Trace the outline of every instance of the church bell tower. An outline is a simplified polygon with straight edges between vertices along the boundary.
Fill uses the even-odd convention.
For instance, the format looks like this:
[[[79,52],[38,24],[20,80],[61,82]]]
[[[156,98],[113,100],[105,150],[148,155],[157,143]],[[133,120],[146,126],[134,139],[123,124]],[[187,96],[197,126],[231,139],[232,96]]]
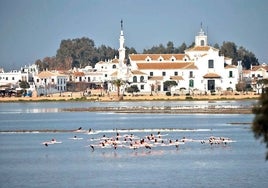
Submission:
[[[119,50],[118,48],[119,54],[119,59],[118,74],[118,78],[121,79],[126,80],[128,79],[127,76],[128,71],[127,66],[125,63],[125,54],[126,48],[125,50],[124,44],[125,40],[123,32],[123,20],[121,20],[121,28],[119,42]]]
[[[119,63],[124,63],[125,58],[125,54],[124,41],[125,41],[123,31],[123,20],[121,20],[121,28],[119,42],[119,50],[118,48],[119,54]]]
[[[207,36],[203,30],[202,26],[202,22],[201,25],[201,27],[199,32],[198,34],[195,38],[195,46],[206,46],[208,45],[207,40]]]

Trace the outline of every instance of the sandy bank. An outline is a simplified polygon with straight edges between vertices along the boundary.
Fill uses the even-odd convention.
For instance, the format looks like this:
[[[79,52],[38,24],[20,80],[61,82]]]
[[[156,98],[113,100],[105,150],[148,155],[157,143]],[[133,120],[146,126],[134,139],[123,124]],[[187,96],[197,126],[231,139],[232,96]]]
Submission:
[[[115,94],[100,96],[102,95],[97,95],[85,97],[83,95],[81,92],[75,92],[71,93],[69,92],[65,92],[67,93],[58,94],[54,94],[49,96],[33,97],[2,97],[0,98],[0,102],[8,102],[29,101],[62,101],[71,101],[69,100],[78,101],[86,100],[91,101],[101,101],[106,102],[117,101],[121,100]],[[230,95],[213,95],[199,96],[201,95],[193,96],[170,96],[162,95],[158,94],[160,95],[156,95],[150,96],[151,95],[134,96],[130,95],[122,97],[124,101],[166,101],[171,100],[169,101],[175,100],[173,101],[180,100],[235,100],[254,99],[258,99],[259,95],[250,94]]]

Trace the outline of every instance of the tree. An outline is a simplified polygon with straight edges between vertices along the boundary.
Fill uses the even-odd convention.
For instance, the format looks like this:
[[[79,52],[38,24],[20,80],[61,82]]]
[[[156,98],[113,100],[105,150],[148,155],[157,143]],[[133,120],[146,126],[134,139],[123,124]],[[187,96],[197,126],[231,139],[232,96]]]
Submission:
[[[117,79],[115,80],[111,83],[117,87],[117,95],[119,98],[120,94],[120,88],[123,84],[124,85],[125,82],[124,81],[120,79]]]
[[[94,65],[99,59],[97,54],[97,50],[95,47],[94,40],[84,37],[80,38],[78,38],[70,40],[70,39],[61,41],[60,47],[57,51],[56,57],[59,63],[60,62],[64,62],[66,58],[67,58],[71,57],[73,61],[72,64],[72,68],[75,67],[84,67],[88,65]]]
[[[176,50],[178,54],[179,53],[184,53],[184,52],[187,48],[187,44],[186,46],[185,42],[183,42],[180,47]]]
[[[217,49],[220,49],[220,47],[218,43],[215,43],[213,47]]]
[[[174,81],[168,80],[164,82],[164,88],[168,91],[170,91],[172,86],[177,86],[178,85],[176,81],[172,80]]]
[[[133,96],[134,92],[138,92],[141,90],[139,90],[137,85],[131,85],[131,86],[127,88],[127,91],[128,93],[132,93]]]
[[[255,54],[245,49],[244,47],[240,46],[238,50],[237,51],[237,59],[242,61],[243,68],[244,66],[246,69],[250,69],[251,65],[259,65],[258,59],[255,56]]]
[[[26,89],[29,88],[30,88],[30,86],[28,82],[26,81],[21,81],[19,84],[20,88],[22,88],[24,93],[25,93],[26,96]]]
[[[38,67],[40,71],[46,71],[44,70],[48,69],[49,65],[47,63],[43,62],[39,59],[35,61],[35,63]]]
[[[257,81],[257,86],[258,92],[259,94],[259,89],[261,89],[262,93],[265,91],[265,86],[268,85],[268,79],[261,79]]]
[[[167,46],[166,50],[165,50],[167,54],[170,54],[175,53],[175,50],[173,42],[169,41],[167,44]]]
[[[26,81],[21,81],[19,84],[20,88],[24,89],[24,90],[28,88],[30,88],[30,86],[28,82]]]
[[[159,46],[154,46],[150,49],[146,49],[148,50],[144,49],[143,52],[145,54],[155,54],[153,53],[158,54],[166,54],[166,49],[163,44],[159,44]]]
[[[223,42],[223,43],[220,49],[221,54],[222,54],[226,57],[232,58],[232,63],[235,64],[233,63],[237,62],[237,48],[235,43],[233,42]]]
[[[236,85],[236,91],[245,91],[246,89],[246,82],[242,81],[239,81]]]
[[[265,88],[265,92],[262,93],[259,100],[257,105],[255,106],[254,106],[253,110],[252,110],[255,115],[252,126],[252,130],[256,139],[262,139],[262,143],[263,141],[266,145],[266,148],[268,148],[268,107],[268,88]],[[267,150],[266,156],[266,160],[268,160],[268,152]]]
[[[232,58],[232,64],[237,64],[237,61],[241,60],[242,62],[243,68],[244,66],[247,70],[248,69],[252,66],[250,65],[259,65],[258,59],[255,56],[255,54],[247,50],[244,47],[240,46],[237,50],[237,45],[233,42],[223,42],[222,47],[221,45],[220,51],[224,56]]]

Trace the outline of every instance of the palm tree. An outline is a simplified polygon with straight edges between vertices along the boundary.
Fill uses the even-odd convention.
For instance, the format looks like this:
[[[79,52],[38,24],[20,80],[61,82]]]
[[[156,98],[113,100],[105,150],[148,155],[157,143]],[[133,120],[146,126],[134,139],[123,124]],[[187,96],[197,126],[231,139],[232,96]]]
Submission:
[[[124,81],[120,79],[117,79],[112,82],[117,88],[117,94],[119,98],[120,95],[120,88],[124,83]]]

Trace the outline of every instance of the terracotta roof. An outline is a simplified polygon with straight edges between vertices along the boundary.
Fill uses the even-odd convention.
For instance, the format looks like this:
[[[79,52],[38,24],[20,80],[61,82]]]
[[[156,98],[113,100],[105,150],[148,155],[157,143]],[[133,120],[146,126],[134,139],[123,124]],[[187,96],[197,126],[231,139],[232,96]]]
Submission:
[[[112,73],[111,76],[117,76],[118,72],[116,71]]]
[[[191,62],[191,63],[188,62],[184,63],[166,63],[162,62],[164,63],[137,63],[138,69],[142,70],[147,69],[196,69],[198,68],[194,65],[195,64]]]
[[[260,65],[258,66],[252,66],[252,71],[257,71],[261,69],[263,69],[267,71],[268,71],[268,65],[262,66],[264,65]]]
[[[216,73],[208,73],[203,76],[205,78],[221,78],[221,76]]]
[[[38,76],[40,78],[46,78],[50,77],[55,76],[55,74],[49,71],[43,71],[39,73]]]
[[[224,69],[235,68],[237,67],[234,65],[228,65],[224,67],[226,68]]]
[[[250,74],[252,72],[249,70],[242,70],[243,74]]]
[[[147,78],[149,79],[147,80],[154,80],[158,81],[159,80],[163,80],[163,76],[152,76]]]
[[[103,61],[100,61],[95,64],[105,64],[107,62]]]
[[[191,48],[184,51],[207,51],[211,49],[215,51],[219,51],[219,50],[213,47],[209,46],[195,46]]]
[[[182,61],[184,57],[190,58],[187,56],[189,55],[183,54],[133,54],[129,55],[129,56],[132,61],[145,61],[147,58],[148,57],[153,61],[158,61],[158,60],[161,56],[166,62],[166,60],[171,61],[171,58],[174,57],[176,62],[177,61],[179,60]]]
[[[83,76],[86,75],[82,72],[74,72],[73,75],[76,76]]]
[[[119,59],[114,59],[113,58],[112,63],[119,63]]]
[[[138,70],[133,70],[130,72],[134,75],[145,75],[147,74],[143,72]]]
[[[173,80],[184,80],[182,76],[170,76],[170,79]]]

